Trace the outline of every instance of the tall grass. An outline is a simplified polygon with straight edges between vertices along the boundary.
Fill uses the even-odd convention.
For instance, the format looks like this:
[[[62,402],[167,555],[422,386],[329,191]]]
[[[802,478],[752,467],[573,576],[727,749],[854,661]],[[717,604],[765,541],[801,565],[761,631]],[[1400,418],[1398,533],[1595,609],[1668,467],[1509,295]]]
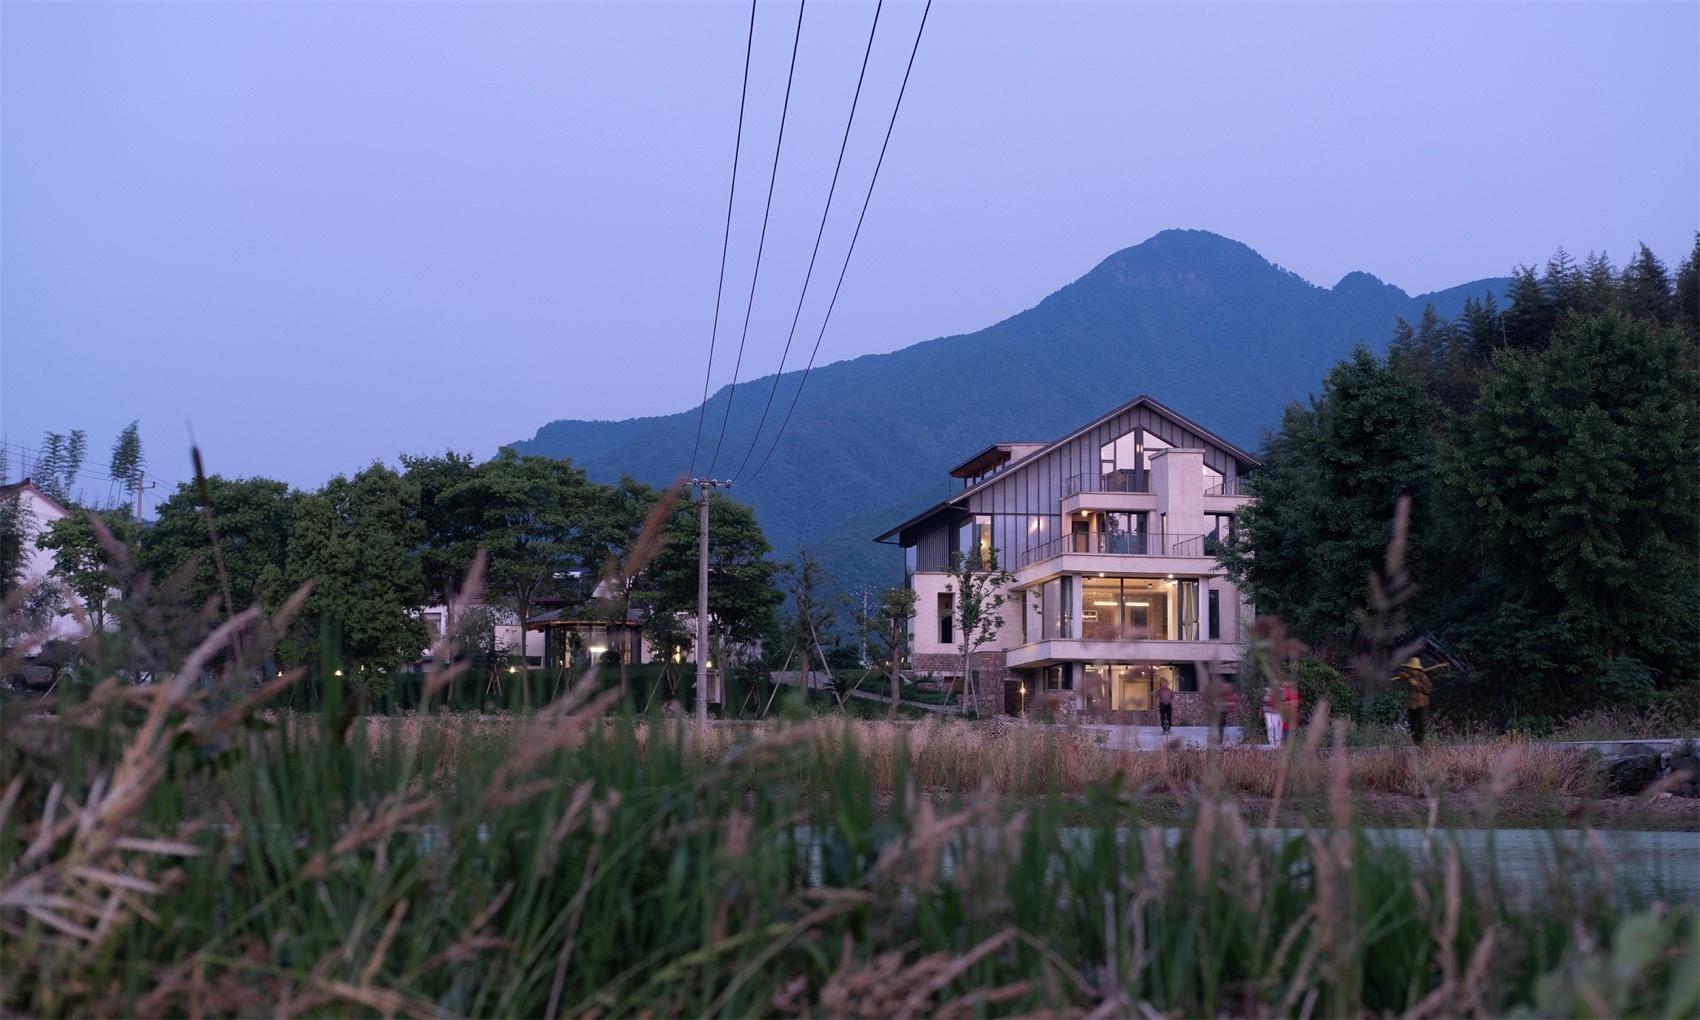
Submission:
[[[1286,756],[1217,753],[1110,754],[1067,732],[936,724],[861,726],[826,721],[708,729],[601,715],[620,694],[573,693],[514,723],[430,717],[365,721],[332,687],[319,714],[261,717],[255,710],[295,679],[249,694],[194,680],[244,620],[239,616],[166,681],[141,689],[110,683],[51,717],[7,718],[0,765],[0,1009],[26,1015],[792,1016],[1493,1014],[1515,1008],[1567,1014],[1692,1015],[1697,1006],[1696,914],[1691,902],[1626,902],[1604,877],[1608,862],[1554,851],[1568,879],[1535,897],[1500,883],[1492,869],[1467,870],[1444,830],[1425,856],[1389,852],[1362,835],[1353,797],[1409,757],[1325,752],[1325,720]],[[1272,798],[1310,790],[1327,810],[1298,833],[1245,817],[1227,790],[1263,775]],[[1424,781],[1493,797],[1512,787],[1530,749],[1512,750]],[[1177,829],[1145,824],[1142,793],[1184,788],[1192,806]],[[1084,797],[1005,797],[1004,791],[1084,791]]]

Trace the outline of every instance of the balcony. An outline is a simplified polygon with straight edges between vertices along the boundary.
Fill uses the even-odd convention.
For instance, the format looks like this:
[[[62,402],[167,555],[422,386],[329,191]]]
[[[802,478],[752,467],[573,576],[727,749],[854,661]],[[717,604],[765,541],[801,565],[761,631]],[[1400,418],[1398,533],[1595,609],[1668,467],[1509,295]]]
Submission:
[[[1068,534],[1026,550],[1020,557],[1019,566],[1025,567],[1066,554],[1165,557],[1206,557],[1205,535],[1192,535],[1116,532]]]
[[[1065,480],[1064,498],[1084,492],[1150,493],[1150,471],[1125,469],[1102,474],[1080,474]]]
[[[1225,480],[1222,484],[1206,487],[1204,495],[1209,496],[1232,496],[1236,497],[1250,495],[1245,491],[1247,479],[1246,475]]]

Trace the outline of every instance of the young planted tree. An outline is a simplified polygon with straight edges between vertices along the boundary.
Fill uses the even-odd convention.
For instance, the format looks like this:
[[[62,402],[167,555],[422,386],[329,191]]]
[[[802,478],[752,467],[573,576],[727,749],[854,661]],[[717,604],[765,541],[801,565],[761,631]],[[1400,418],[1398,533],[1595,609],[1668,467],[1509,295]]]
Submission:
[[[61,580],[81,604],[95,633],[100,634],[106,630],[109,610],[120,597],[116,564],[97,531],[93,512],[75,512],[71,516],[51,522],[49,526],[36,540],[37,547],[55,552],[54,565],[48,574]],[[101,523],[118,542],[127,544],[134,540],[139,530],[124,509],[101,514]]]
[[[909,622],[914,616],[917,593],[907,585],[883,589],[880,593],[875,622],[882,625],[873,632],[884,646],[881,650],[880,661],[884,663],[889,678],[891,707],[894,715],[901,700],[901,670],[908,653],[910,631]]]
[[[1002,625],[1001,609],[1011,600],[1006,588],[1015,581],[1014,574],[997,566],[997,549],[992,549],[984,559],[976,555],[952,554],[950,579],[943,590],[953,595],[964,683],[963,712],[979,713],[978,673],[972,668],[972,656],[974,652],[995,640]]]
[[[830,637],[834,614],[829,600],[822,596],[822,590],[830,585],[829,577],[820,563],[805,547],[799,546],[794,560],[779,566],[778,575],[793,608],[791,650],[792,656],[800,653],[806,678],[817,661],[824,672],[841,709],[856,685],[841,683],[833,673],[823,647],[823,635]]]

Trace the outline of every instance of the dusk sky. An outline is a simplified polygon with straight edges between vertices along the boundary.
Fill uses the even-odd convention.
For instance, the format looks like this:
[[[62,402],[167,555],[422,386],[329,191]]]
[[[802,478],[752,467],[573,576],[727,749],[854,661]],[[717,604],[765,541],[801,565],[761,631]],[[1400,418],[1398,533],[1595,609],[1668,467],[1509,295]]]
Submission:
[[[748,3],[0,3],[0,431],[9,444],[37,445],[44,430],[87,429],[96,475],[118,430],[138,418],[153,475],[187,478],[190,428],[214,472],[278,477],[306,488],[402,452],[470,451],[481,457],[557,418],[624,418],[689,410],[703,397],[750,10]],[[1620,267],[1643,241],[1675,271],[1700,229],[1700,3],[1003,3],[939,1],[933,5],[877,187],[819,356],[822,364],[982,328],[1028,307],[1115,252],[1168,227],[1203,228],[1240,241],[1321,287],[1359,269],[1416,294],[1543,262],[1561,245],[1578,258],[1603,249]],[[780,364],[876,5],[816,0],[806,6],[767,239],[739,380],[770,375]],[[757,12],[730,259],[712,388],[731,382],[799,6],[763,0]],[[787,369],[805,364],[856,220],[923,9],[919,3],[885,4],[832,213]]]

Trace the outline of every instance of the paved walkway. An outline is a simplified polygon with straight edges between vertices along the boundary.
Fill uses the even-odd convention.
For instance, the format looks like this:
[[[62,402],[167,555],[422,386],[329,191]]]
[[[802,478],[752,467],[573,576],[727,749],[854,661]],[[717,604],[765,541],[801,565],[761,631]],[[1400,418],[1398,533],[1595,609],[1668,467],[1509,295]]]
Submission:
[[[1105,746],[1119,750],[1154,750],[1177,741],[1180,747],[1200,748],[1209,746],[1212,729],[1200,726],[1174,726],[1166,736],[1159,726],[1106,724],[1080,724],[1081,729],[1099,732],[1104,735]],[[1657,753],[1674,753],[1684,748],[1685,740],[1665,738],[1661,739],[1563,742],[1531,741],[1532,745],[1596,751],[1608,759],[1629,753],[1629,749],[1649,749]],[[1240,745],[1243,731],[1236,725],[1227,727],[1228,746]],[[1260,740],[1255,740],[1246,746],[1268,749],[1268,744]],[[1449,746],[1431,742],[1430,747]],[[1407,743],[1389,746],[1411,746]]]
[[[1104,724],[1082,724],[1081,729],[1105,733],[1105,746],[1118,750],[1154,750],[1177,741],[1180,747],[1201,748],[1209,746],[1212,733],[1212,728],[1200,726],[1174,726],[1166,736],[1160,726]],[[1231,746],[1241,742],[1241,727],[1230,725],[1227,729],[1227,743]]]

